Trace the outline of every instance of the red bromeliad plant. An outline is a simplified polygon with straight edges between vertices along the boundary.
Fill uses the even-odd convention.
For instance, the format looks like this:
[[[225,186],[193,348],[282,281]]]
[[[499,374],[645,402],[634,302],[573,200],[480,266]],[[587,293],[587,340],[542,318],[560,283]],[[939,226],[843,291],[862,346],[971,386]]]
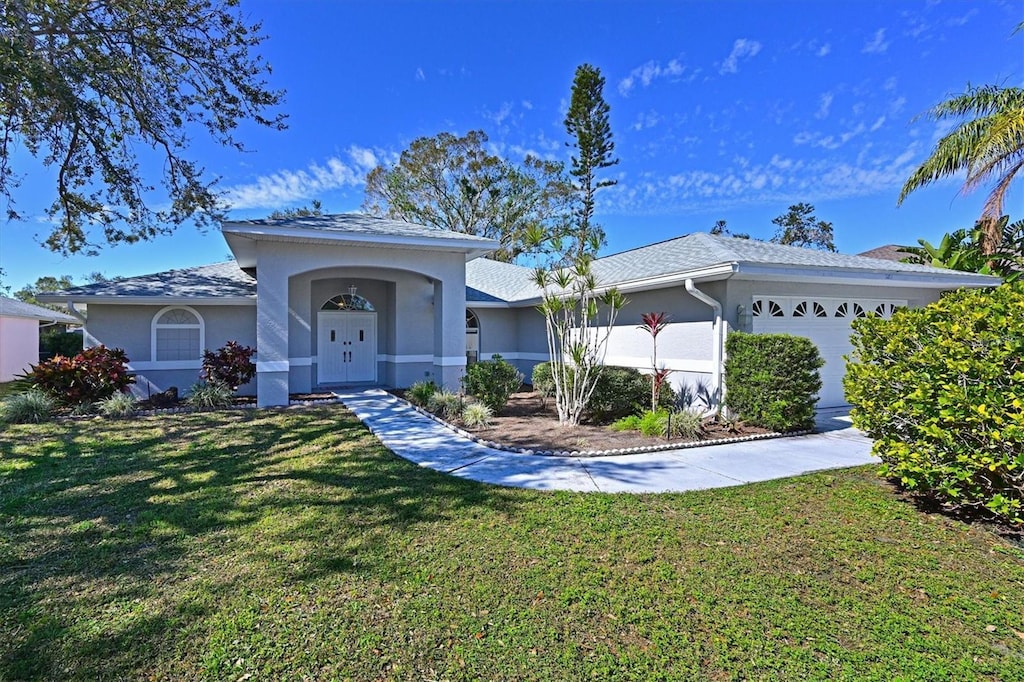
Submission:
[[[657,336],[668,325],[670,318],[666,312],[650,312],[641,314],[642,324],[636,328],[647,331],[652,337],[653,352],[652,363],[653,374],[652,379],[652,412],[657,410],[661,388],[671,371],[663,367],[659,368],[657,361]]]

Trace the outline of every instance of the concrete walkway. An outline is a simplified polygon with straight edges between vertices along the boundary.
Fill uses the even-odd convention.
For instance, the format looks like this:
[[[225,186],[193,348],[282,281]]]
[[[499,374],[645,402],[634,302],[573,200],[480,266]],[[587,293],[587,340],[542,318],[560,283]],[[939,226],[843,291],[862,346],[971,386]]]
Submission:
[[[456,476],[497,485],[545,490],[560,490],[643,493],[682,491],[724,487],[792,476],[813,471],[880,462],[870,454],[871,441],[851,426],[843,412],[819,413],[817,433],[805,436],[753,441],[650,453],[587,458],[516,454],[487,447],[460,436],[419,413],[400,400],[379,388],[357,391],[337,391],[339,398],[392,452],[414,463]]]

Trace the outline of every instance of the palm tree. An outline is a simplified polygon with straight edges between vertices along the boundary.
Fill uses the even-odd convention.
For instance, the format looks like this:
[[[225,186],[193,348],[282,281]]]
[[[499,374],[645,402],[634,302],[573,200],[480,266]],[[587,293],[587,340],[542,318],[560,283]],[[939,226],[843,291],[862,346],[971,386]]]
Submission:
[[[997,251],[1002,238],[999,220],[1003,213],[1004,200],[1013,179],[1024,165],[1024,89],[1013,87],[984,86],[972,88],[934,107],[926,115],[936,121],[953,118],[965,120],[939,140],[933,153],[907,180],[898,198],[898,205],[913,191],[938,179],[967,171],[961,192],[966,193],[992,181],[996,182],[985,202],[980,220],[984,228],[980,245],[983,254],[990,255]]]

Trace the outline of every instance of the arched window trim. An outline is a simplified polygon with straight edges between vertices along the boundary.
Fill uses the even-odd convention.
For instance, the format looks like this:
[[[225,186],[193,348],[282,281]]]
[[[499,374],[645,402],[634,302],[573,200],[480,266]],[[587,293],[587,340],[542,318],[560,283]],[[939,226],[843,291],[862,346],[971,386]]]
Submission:
[[[203,351],[206,347],[205,340],[205,322],[203,317],[194,307],[183,305],[171,305],[161,309],[153,316],[151,324],[151,352],[150,357],[152,361],[167,363],[184,362],[192,363],[201,360]],[[199,331],[199,348],[196,357],[188,360],[157,360],[157,329],[164,329],[183,328],[192,329],[197,327]],[[159,319],[168,312],[173,310],[183,310],[189,312],[198,320],[198,324],[160,324]]]
[[[377,312],[371,302],[363,296],[356,294],[343,293],[331,297],[324,302],[320,307],[320,311],[325,312]],[[335,300],[340,299],[350,303],[350,301],[360,303],[359,307],[346,305],[346,307],[339,307]]]

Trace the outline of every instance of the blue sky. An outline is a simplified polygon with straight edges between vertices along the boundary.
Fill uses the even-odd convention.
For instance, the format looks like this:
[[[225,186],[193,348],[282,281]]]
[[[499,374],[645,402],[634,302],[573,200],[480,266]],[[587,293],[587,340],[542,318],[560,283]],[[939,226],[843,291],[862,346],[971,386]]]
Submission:
[[[755,2],[357,2],[242,0],[243,11],[263,24],[268,38],[260,50],[273,67],[272,85],[286,90],[287,132],[242,128],[247,153],[217,147],[196,132],[193,154],[218,181],[233,205],[232,218],[252,218],[319,198],[332,213],[360,209],[365,173],[376,163],[392,160],[415,137],[483,128],[497,153],[515,160],[527,153],[567,160],[563,119],[575,67],[588,61],[603,71],[619,165],[612,170],[620,184],[599,194],[597,217],[608,234],[606,254],[704,229],[725,218],[732,229],[768,239],[775,230],[770,220],[798,201],[814,203],[818,217],[833,223],[839,251],[854,253],[887,243],[910,243],[974,224],[985,192],[962,197],[954,180],[917,192],[897,209],[898,189],[947,128],[915,116],[971,84],[1024,84],[1024,35],[1010,33],[1024,18],[1024,2],[1015,1]],[[104,248],[99,256],[62,258],[39,246],[47,227],[38,219],[0,226],[0,267],[7,272],[3,282],[16,288],[45,274],[126,276],[224,260],[229,251],[217,231],[202,234],[188,226],[150,243]],[[17,197],[20,210],[38,216],[51,200],[50,173],[19,158],[27,180]],[[1010,214],[1024,218],[1024,190],[1017,186],[1007,203]]]

